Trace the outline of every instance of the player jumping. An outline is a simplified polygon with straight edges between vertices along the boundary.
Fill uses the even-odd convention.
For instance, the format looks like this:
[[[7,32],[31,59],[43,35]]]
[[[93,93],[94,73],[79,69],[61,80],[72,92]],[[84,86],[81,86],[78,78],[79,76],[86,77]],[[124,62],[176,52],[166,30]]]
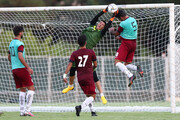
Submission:
[[[97,22],[99,17],[105,13],[107,12],[108,6],[107,8],[100,12],[91,20],[90,25],[90,26],[86,28],[86,29],[82,31],[82,34],[86,36],[87,40],[87,43],[86,48],[91,49],[96,46],[96,45],[102,38],[103,37],[110,26],[115,17],[115,15],[118,13],[114,13],[113,17],[110,20],[106,25],[106,22],[104,21],[100,21],[97,25],[96,27],[96,22]],[[75,74],[76,68],[74,64],[73,65],[70,71],[70,76],[69,80],[70,79],[68,87],[63,90],[62,92],[65,93],[69,92],[70,90],[74,89],[73,82],[75,78]],[[100,81],[99,80],[97,76],[96,70],[95,69],[93,73],[94,81],[99,91],[101,96],[101,99],[103,103],[104,104],[108,103],[107,102],[106,98],[104,96]]]
[[[116,16],[121,22],[118,28],[118,31],[115,31],[115,28],[113,27],[109,29],[109,33],[110,32],[115,35],[117,40],[122,40],[121,44],[118,50],[117,51],[115,58],[115,63],[116,67],[117,67],[124,73],[129,77],[129,82],[130,80],[128,87],[130,87],[133,83],[134,79],[135,81],[136,76],[131,73],[128,69],[134,70],[138,71],[141,77],[143,77],[143,72],[140,66],[136,66],[132,64],[131,64],[133,60],[134,55],[136,48],[136,43],[138,27],[136,20],[132,17],[129,17],[123,10],[119,10],[118,14]],[[123,63],[121,62],[125,62],[125,66]]]
[[[13,30],[15,37],[11,42],[9,46],[9,52],[8,59],[12,66],[12,71],[14,79],[16,86],[17,89],[20,88],[19,98],[20,110],[20,116],[34,116],[31,111],[31,105],[33,100],[33,96],[35,92],[34,92],[35,90],[34,85],[31,78],[30,74],[33,74],[33,71],[28,65],[25,61],[25,52],[24,43],[20,40],[22,39],[24,30],[22,26],[16,26]],[[25,107],[25,96],[26,98],[26,110]],[[28,89],[27,94],[26,96],[26,88]]]

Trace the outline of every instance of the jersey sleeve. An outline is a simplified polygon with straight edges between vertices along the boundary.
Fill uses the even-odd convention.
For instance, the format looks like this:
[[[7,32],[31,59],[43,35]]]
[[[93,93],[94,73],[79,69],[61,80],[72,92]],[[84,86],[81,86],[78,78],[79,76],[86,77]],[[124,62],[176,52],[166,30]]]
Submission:
[[[75,60],[75,58],[74,51],[71,55],[70,60],[69,58],[69,62],[74,62]]]
[[[22,46],[21,44],[18,48],[18,52],[23,52],[24,48],[23,44]]]
[[[90,25],[95,25],[98,20],[99,17],[105,13],[102,11],[100,12],[91,20]]]
[[[106,30],[107,32],[110,27],[112,22],[113,21],[109,21],[105,26],[103,30],[101,32],[101,36],[104,36],[106,32]]]
[[[118,32],[120,33],[124,30],[123,29],[120,25],[118,28]]]
[[[94,51],[92,51],[92,61],[96,61],[97,59]]]

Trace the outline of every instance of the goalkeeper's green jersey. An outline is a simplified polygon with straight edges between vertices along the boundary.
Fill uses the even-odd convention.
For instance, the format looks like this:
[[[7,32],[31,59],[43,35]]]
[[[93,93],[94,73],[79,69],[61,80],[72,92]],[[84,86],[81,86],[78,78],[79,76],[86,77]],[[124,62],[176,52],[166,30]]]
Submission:
[[[93,49],[93,47],[95,47],[97,43],[101,40],[102,36],[101,34],[101,30],[97,30],[95,24],[94,26],[92,25],[88,27],[82,31],[82,34],[86,36],[86,43],[87,41],[86,48],[89,49]],[[75,64],[76,63],[73,63],[73,67],[76,67]],[[79,50],[79,47],[78,48]]]
[[[93,49],[93,47],[95,47],[97,43],[101,40],[102,36],[101,34],[101,30],[97,30],[96,27],[97,26],[90,26],[88,27],[84,30],[83,30],[82,34],[86,36],[86,42],[87,40],[86,48],[89,49]]]

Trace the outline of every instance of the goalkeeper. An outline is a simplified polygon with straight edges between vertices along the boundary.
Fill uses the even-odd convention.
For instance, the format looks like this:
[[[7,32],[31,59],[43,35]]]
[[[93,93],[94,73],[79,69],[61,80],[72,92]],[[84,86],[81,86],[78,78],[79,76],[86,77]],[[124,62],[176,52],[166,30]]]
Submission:
[[[107,6],[107,8],[100,12],[91,20],[90,25],[89,27],[88,27],[82,31],[82,34],[86,36],[87,40],[87,46],[86,44],[87,49],[94,49],[92,48],[96,46],[96,45],[101,39],[105,34],[108,29],[111,25],[111,24],[115,17],[118,12],[117,10],[113,15],[113,16],[107,24],[106,24],[105,20],[104,22],[103,20],[98,23],[96,27],[96,22],[97,22],[99,17],[105,13],[107,12],[108,8]],[[66,93],[69,92],[69,91],[74,89],[73,82],[75,78],[75,74],[76,68],[75,63],[71,68],[70,72],[70,76],[69,80],[70,79],[68,87],[63,90],[62,93]],[[93,75],[94,81],[100,93],[102,102],[104,104],[108,103],[107,102],[106,98],[104,96],[100,81],[99,80],[97,76],[96,70],[94,70]]]

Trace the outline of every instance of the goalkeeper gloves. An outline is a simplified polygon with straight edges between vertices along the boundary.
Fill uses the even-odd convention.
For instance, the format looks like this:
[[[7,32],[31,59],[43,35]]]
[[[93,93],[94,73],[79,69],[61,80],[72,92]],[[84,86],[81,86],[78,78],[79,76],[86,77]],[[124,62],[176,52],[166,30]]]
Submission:
[[[102,11],[105,13],[108,11],[108,6]]]
[[[109,20],[112,21],[113,21],[115,17],[117,17],[118,12],[119,14],[119,10],[118,10],[114,13],[113,14],[113,15],[111,19]]]
[[[119,12],[119,10],[117,10],[114,14],[113,12],[113,17],[117,17],[117,16]]]

